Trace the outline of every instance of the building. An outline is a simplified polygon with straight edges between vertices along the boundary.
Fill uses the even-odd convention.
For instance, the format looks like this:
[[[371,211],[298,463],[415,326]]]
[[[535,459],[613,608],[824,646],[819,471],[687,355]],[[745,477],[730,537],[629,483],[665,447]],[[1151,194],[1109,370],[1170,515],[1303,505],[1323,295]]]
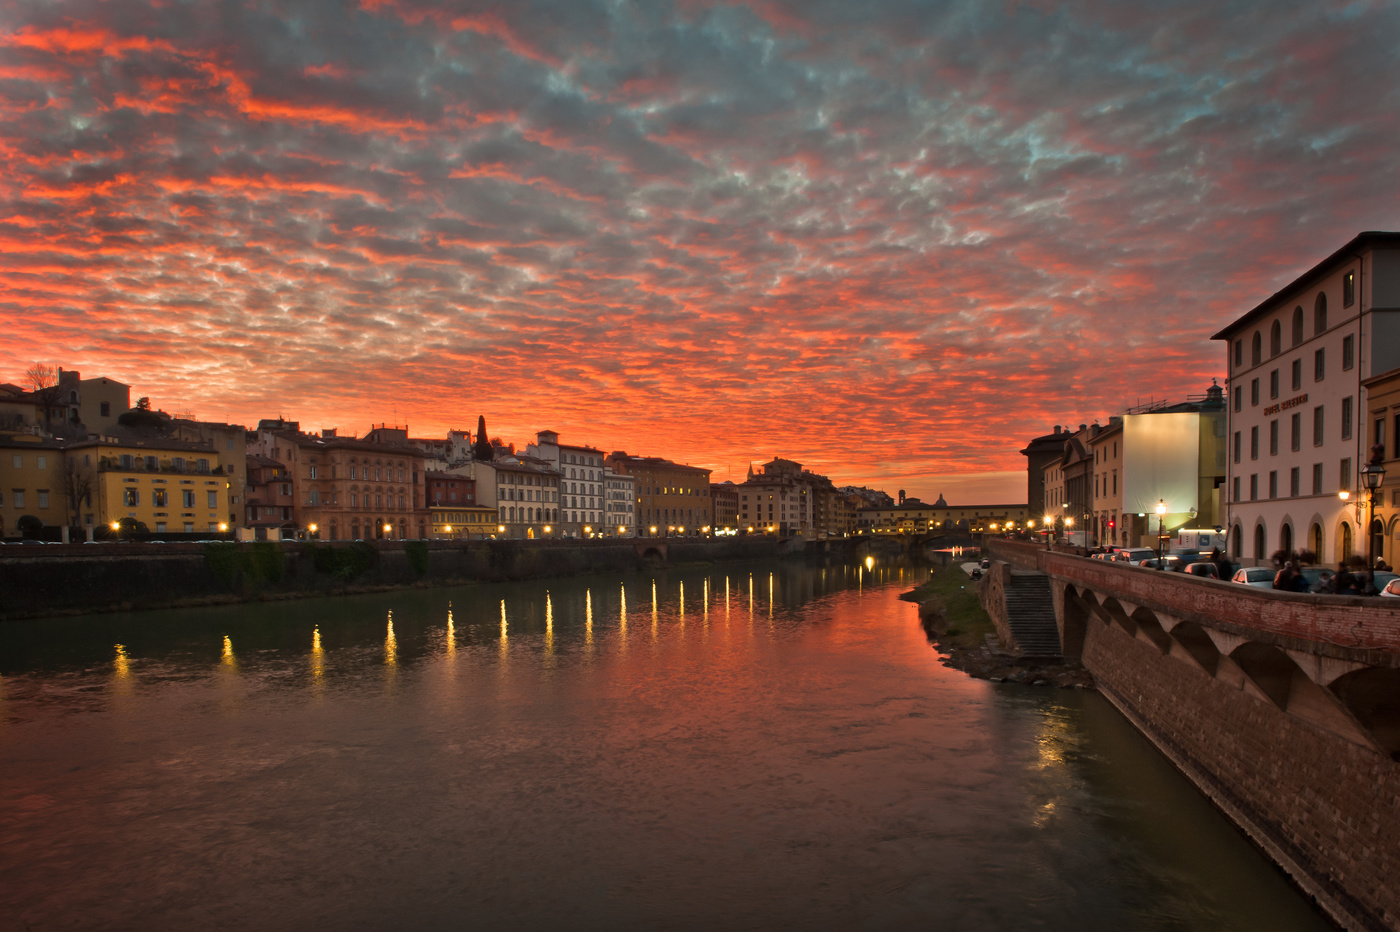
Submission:
[[[130,386],[105,377],[89,379],[77,379],[78,416],[89,435],[113,434],[118,426],[118,418],[131,409],[130,398]]]
[[[906,499],[903,504],[892,504],[887,507],[858,509],[857,524],[859,533],[877,535],[913,535],[936,536],[975,533],[998,533],[1027,527],[1032,518],[1032,510],[1027,504],[1002,504],[951,506],[941,495],[935,503],[927,504],[914,497]]]
[[[240,527],[244,525],[246,511],[247,459],[246,443],[247,431],[245,426],[178,418],[173,418],[169,423],[169,436],[174,439],[211,445],[220,452],[229,486],[229,512],[224,521],[231,527]],[[123,390],[127,387],[112,383]],[[83,398],[88,396],[85,387]]]
[[[549,462],[528,455],[501,453],[490,465],[490,469],[477,473],[484,477],[487,471],[494,474],[497,521],[497,533],[513,539],[544,539],[559,536],[561,474]]]
[[[301,432],[296,421],[262,420],[246,445],[249,453],[275,461],[283,467],[290,481],[293,500],[293,526],[299,532],[327,539],[427,538],[432,519],[426,503],[426,476],[423,452],[409,443],[404,430],[376,427],[364,438],[342,437],[334,430],[323,430],[318,436]]]
[[[636,489],[636,533],[645,536],[698,536],[710,532],[713,516],[709,484],[710,470],[677,463],[662,458],[630,455],[622,451],[615,451],[607,456],[607,465],[615,474],[632,476]]]
[[[208,442],[181,441],[152,430],[70,442],[63,449],[76,474],[89,476],[92,491],[84,496],[80,519],[83,527],[106,526],[129,521],[153,534],[186,534],[217,535],[228,531],[230,481],[220,451]],[[90,498],[92,511],[86,510]]]
[[[29,432],[2,432],[0,436],[0,538],[18,538],[28,529],[31,536],[51,538],[56,536],[53,531],[45,532],[40,529],[66,528],[74,523],[74,515],[80,513],[79,506],[86,507],[90,519],[87,526],[91,527],[96,513],[90,501],[91,489],[83,495],[84,500],[76,506],[69,502],[67,468],[61,442]]]
[[[1359,488],[1359,467],[1369,459],[1368,426],[1360,421],[1370,410],[1365,382],[1400,366],[1400,232],[1363,232],[1212,336],[1225,345],[1228,369],[1228,473],[1226,513],[1232,555],[1247,562],[1264,563],[1276,552],[1311,551],[1319,562],[1336,563],[1357,554],[1365,540],[1355,502]]]
[[[814,538],[841,537],[851,532],[852,511],[845,494],[836,489],[829,478],[806,469],[800,463],[782,458],[775,458],[755,471],[751,465],[745,482],[737,487],[736,526],[747,533],[765,532]]]
[[[1052,506],[1052,496],[1046,486],[1047,470],[1053,462],[1058,462],[1063,455],[1066,436],[1062,432],[1060,425],[1055,425],[1052,433],[1032,439],[1024,450],[1019,451],[1027,457],[1028,494],[1027,501],[1032,509],[1041,509],[1042,514]]]
[[[607,526],[604,490],[605,454],[597,448],[559,444],[559,434],[553,431],[538,431],[536,442],[527,446],[526,454],[546,463],[560,474],[560,498],[556,534],[568,537],[593,536]]]
[[[275,529],[280,533],[272,535],[275,539],[285,529],[294,535],[296,530],[295,507],[290,474],[285,466],[277,460],[255,454],[246,454],[245,459],[245,518],[242,526],[255,530],[261,537],[267,537],[269,529]]]
[[[604,466],[604,482],[605,526],[609,535],[618,537],[635,536],[636,520],[636,482],[635,477],[614,472],[610,467]]]
[[[717,533],[722,530],[728,532],[736,531],[738,527],[738,513],[739,495],[738,488],[730,479],[722,483],[711,483],[710,490],[713,513],[713,525]]]
[[[1381,466],[1385,471],[1382,485],[1374,496],[1364,491],[1365,483],[1359,483],[1355,507],[1359,526],[1367,528],[1367,555],[1373,554],[1393,567],[1400,558],[1400,368],[1394,368],[1362,382],[1367,395],[1368,437],[1370,444],[1370,465],[1374,469],[1377,451]],[[1371,500],[1376,503],[1372,511]]]

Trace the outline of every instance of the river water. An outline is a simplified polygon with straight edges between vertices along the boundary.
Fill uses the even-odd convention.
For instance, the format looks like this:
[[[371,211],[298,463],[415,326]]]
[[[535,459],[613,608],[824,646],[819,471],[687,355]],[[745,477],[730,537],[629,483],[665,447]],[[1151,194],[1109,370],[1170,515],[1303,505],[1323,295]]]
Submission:
[[[914,568],[767,564],[5,624],[0,630],[0,928],[458,929],[1327,930],[1320,914],[1096,693],[989,684],[942,667],[901,593],[925,578]]]

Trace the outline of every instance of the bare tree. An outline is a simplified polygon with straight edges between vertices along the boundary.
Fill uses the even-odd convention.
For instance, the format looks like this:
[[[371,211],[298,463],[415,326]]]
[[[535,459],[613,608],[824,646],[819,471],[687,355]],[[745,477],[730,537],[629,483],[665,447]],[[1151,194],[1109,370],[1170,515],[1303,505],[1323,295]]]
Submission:
[[[60,406],[61,392],[59,368],[53,365],[36,362],[25,371],[23,379],[43,408],[43,420],[47,423],[52,421],[52,409]]]
[[[78,461],[75,456],[65,456],[62,480],[64,489],[71,511],[70,523],[76,525],[81,523],[80,510],[85,502],[91,508],[91,496],[95,486],[95,478],[91,467]]]

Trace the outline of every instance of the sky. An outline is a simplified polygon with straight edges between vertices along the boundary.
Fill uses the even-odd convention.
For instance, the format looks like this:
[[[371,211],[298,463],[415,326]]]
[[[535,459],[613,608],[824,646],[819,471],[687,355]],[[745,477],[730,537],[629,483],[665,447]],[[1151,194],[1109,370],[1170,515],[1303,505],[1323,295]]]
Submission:
[[[1024,443],[1060,424],[1092,423],[1148,399],[1184,400],[1224,375],[1224,349],[1207,338],[1362,230],[1400,230],[1400,4],[1363,2],[931,2],[916,0],[433,3],[420,0],[257,2],[0,2],[0,381],[17,382],[36,360],[118,379],[162,409],[246,425],[273,416],[362,435],[373,423],[407,424],[415,437],[477,426],[520,447],[548,428],[566,442],[671,458],[741,481],[749,465],[783,455],[834,479],[963,504],[1026,501]]]

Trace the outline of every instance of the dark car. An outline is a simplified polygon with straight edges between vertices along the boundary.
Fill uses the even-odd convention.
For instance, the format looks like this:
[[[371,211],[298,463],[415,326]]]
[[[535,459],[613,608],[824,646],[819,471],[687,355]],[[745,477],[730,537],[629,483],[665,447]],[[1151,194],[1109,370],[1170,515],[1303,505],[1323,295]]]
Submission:
[[[1215,564],[1208,561],[1197,561],[1189,564],[1185,566],[1184,572],[1191,575],[1219,580],[1219,573]]]

